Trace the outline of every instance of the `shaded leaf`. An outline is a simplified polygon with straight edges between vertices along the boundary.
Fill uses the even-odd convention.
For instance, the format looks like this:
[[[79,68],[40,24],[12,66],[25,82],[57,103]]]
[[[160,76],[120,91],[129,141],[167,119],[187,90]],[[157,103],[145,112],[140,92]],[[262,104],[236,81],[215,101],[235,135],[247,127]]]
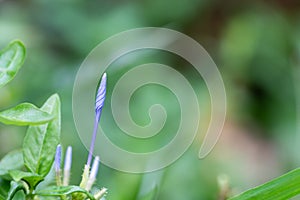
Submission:
[[[46,123],[53,119],[53,116],[50,114],[41,110],[32,104],[28,103],[22,103],[13,108],[0,112],[0,122],[7,124],[20,125],[20,126],[31,125],[37,125]]]
[[[23,190],[25,194],[26,193],[27,193],[26,187],[25,187],[24,183],[20,182],[17,182],[13,181],[12,180],[11,185],[8,195],[7,200],[12,200],[15,195],[19,190]]]
[[[43,180],[43,177],[37,174],[29,172],[25,172],[17,170],[10,170],[9,173],[13,180],[17,182],[21,181],[19,180],[24,180],[30,187],[30,188],[34,189],[37,185],[37,184]]]
[[[61,118],[60,115],[60,100],[58,95],[55,94],[50,97],[42,107],[41,110],[46,112],[54,116],[53,120],[45,124],[36,126],[29,126],[23,144],[23,153],[24,161],[25,165],[31,172],[36,173],[44,177],[48,174],[53,163],[56,147],[58,145],[60,137]]]
[[[0,176],[6,175],[8,172],[8,170],[19,169],[24,166],[22,151],[23,150],[15,150],[11,152],[4,156],[0,162]]]
[[[13,41],[15,42],[10,43],[7,47],[0,51],[0,88],[2,87],[12,80],[24,62],[26,51],[24,46],[22,42],[18,41]]]
[[[5,180],[1,178],[0,179],[0,187],[1,185],[0,190],[0,196],[5,197],[6,199],[9,190],[10,188],[10,181]]]
[[[88,198],[92,200],[96,200],[95,199],[92,194],[89,193],[89,192],[78,186],[51,186],[44,190],[37,190],[35,194],[43,196],[57,196],[68,195],[74,193],[82,193],[86,195],[87,195]]]
[[[288,199],[297,195],[300,194],[300,168],[297,169],[292,171],[268,182],[259,186],[244,192],[232,198],[229,199],[232,200],[243,200],[254,199],[275,200],[273,199],[279,200],[283,200]]]

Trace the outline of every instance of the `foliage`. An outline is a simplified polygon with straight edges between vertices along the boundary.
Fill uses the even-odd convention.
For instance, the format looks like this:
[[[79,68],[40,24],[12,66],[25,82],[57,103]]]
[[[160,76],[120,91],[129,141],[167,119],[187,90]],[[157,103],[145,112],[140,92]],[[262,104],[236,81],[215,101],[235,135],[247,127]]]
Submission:
[[[72,117],[72,93],[73,81],[77,70],[86,54],[100,42],[116,33],[133,28],[151,26],[166,27],[181,31],[195,39],[204,46],[218,65],[225,82],[228,98],[228,119],[220,141],[210,156],[204,160],[198,160],[192,151],[196,149],[201,139],[197,140],[191,150],[166,170],[160,186],[158,199],[199,199],[214,200],[218,193],[216,178],[219,174],[228,174],[233,191],[242,191],[259,184],[273,177],[300,166],[299,145],[299,127],[296,131],[296,124],[300,124],[295,115],[300,112],[295,98],[296,91],[299,104],[299,75],[300,29],[299,0],[252,1],[248,0],[242,1],[150,0],[113,2],[80,0],[62,3],[58,1],[4,1],[0,1],[0,46],[5,45],[14,38],[19,38],[27,44],[28,49],[26,63],[26,70],[20,70],[22,76],[16,75],[16,80],[0,89],[0,110],[7,106],[12,107],[21,101],[27,101],[40,106],[52,94],[58,92],[62,102],[63,127],[61,137],[63,142],[72,144],[77,158],[86,156],[86,150],[76,133]],[[109,196],[109,200],[136,199],[139,192],[142,175],[123,173],[100,165],[101,178],[96,183],[113,189]],[[147,124],[148,117],[147,112],[148,106],[167,98],[165,93],[155,94],[151,92],[144,92],[141,88],[131,102],[132,117],[139,124]],[[158,140],[149,145],[145,141],[128,142],[123,134],[119,133],[113,122],[105,118],[102,124],[104,129],[109,130],[111,139],[119,145],[135,150],[139,147],[144,151],[147,144],[151,149],[157,149],[171,140],[166,131],[161,133]],[[20,147],[25,127],[7,126],[0,124],[0,157],[15,147]],[[147,58],[133,57],[137,64],[154,62],[169,63],[177,69],[183,69],[195,84],[194,73],[185,65],[172,58],[158,59],[152,54]],[[165,107],[168,111],[169,128],[177,127],[177,120],[169,111],[180,112],[174,109],[173,98],[168,98]],[[113,76],[110,80],[116,80],[123,74],[122,69],[130,65],[137,66],[124,57],[120,67],[112,69]],[[73,160],[72,175],[81,174],[84,161],[80,159]],[[207,106],[201,107],[201,117],[203,121],[209,121],[204,113],[209,107],[209,101]],[[209,100],[204,97],[205,88],[197,91],[203,104]],[[71,183],[80,182],[80,176],[71,176]],[[5,180],[1,180],[0,185],[10,186]],[[5,195],[0,189],[0,198]],[[260,144],[265,151],[261,151]]]
[[[23,148],[20,150],[15,150],[4,156],[0,162],[0,178],[1,184],[0,189],[2,192],[0,196],[1,199],[32,199],[36,196],[58,196],[62,198],[66,198],[66,196],[72,194],[74,198],[78,195],[84,198],[95,200],[95,197],[85,189],[78,186],[50,186],[43,189],[36,189],[39,183],[41,183],[49,173],[54,161],[54,157],[56,153],[56,148],[60,142],[61,124],[61,110],[60,99],[58,95],[54,94],[48,98],[44,105],[40,108],[28,103],[22,103],[12,108],[0,112],[0,122],[20,126],[29,126],[26,133],[23,143]],[[20,68],[24,60],[25,54],[25,50],[24,45],[19,41],[13,42],[0,53],[0,63],[2,67],[0,73],[0,86],[4,86],[12,80]],[[24,195],[16,195],[19,191],[23,191]],[[97,199],[99,199],[106,193],[102,193]],[[6,185],[10,183],[10,187],[4,187]],[[81,193],[85,196],[80,195]]]
[[[24,62],[26,52],[25,49],[24,45],[19,41],[14,41],[1,51],[0,52],[0,88],[2,87],[11,81],[15,76]]]
[[[0,112],[0,121],[6,124],[21,125],[29,125],[23,144],[23,149],[10,152],[0,161],[0,180],[7,180],[7,185],[10,181],[10,188],[7,192],[7,200],[13,199],[18,191],[23,191],[27,199],[31,199],[35,196],[57,196],[65,199],[67,195],[71,195],[75,199],[83,199],[87,198],[93,200],[97,199],[89,191],[84,188],[88,180],[89,169],[86,165],[84,172],[82,186],[50,186],[43,189],[36,189],[37,185],[44,180],[49,173],[54,161],[54,157],[57,152],[56,148],[60,141],[61,124],[60,101],[58,94],[54,94],[47,100],[41,108],[28,103],[23,103],[4,111]],[[286,199],[294,196],[300,193],[300,168],[262,185],[252,189],[230,199],[231,200],[258,199]],[[8,47],[1,51],[0,58],[0,63],[4,63],[4,68],[9,70],[1,70],[0,77],[6,77],[1,79],[2,87],[9,82],[15,75],[19,69],[24,59],[25,53],[24,45],[20,42],[13,42]],[[148,193],[143,195],[140,199],[154,199],[158,190],[156,186]],[[5,198],[3,194],[0,195],[1,199]],[[103,196],[104,192],[98,198],[99,199]],[[24,53],[18,53],[19,50]],[[5,187],[1,186],[3,191]],[[25,166],[27,170],[23,170]]]
[[[299,194],[300,194],[300,168],[297,169],[292,171],[279,177],[272,180],[264,184],[244,192],[241,194],[229,199],[230,200],[241,200],[254,199],[275,200],[273,199],[280,200],[289,199]]]

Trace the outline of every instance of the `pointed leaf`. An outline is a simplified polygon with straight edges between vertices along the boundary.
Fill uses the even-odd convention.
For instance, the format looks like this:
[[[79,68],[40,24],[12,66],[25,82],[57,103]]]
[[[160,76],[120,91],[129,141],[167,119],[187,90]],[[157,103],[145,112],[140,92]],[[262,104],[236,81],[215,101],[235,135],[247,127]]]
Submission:
[[[7,124],[12,124],[21,126],[32,125],[37,125],[46,123],[53,119],[53,116],[50,114],[41,110],[35,106],[29,103],[22,103],[13,108],[0,112],[0,122]]]
[[[13,180],[17,182],[19,182],[21,180],[25,181],[30,187],[30,188],[34,189],[37,185],[39,183],[43,180],[43,177],[37,174],[36,174],[29,172],[25,172],[17,170],[10,170],[9,173]]]
[[[2,87],[12,80],[24,62],[26,51],[24,46],[22,42],[18,41],[13,41],[15,42],[10,43],[7,47],[0,51],[0,88]]]
[[[8,170],[19,169],[24,166],[22,151],[20,150],[15,150],[11,152],[4,156],[0,162],[0,176],[6,175],[8,172]]]
[[[92,200],[96,200],[95,199],[92,194],[89,193],[89,192],[78,186],[51,186],[44,190],[37,190],[35,194],[43,196],[57,196],[68,195],[74,193],[82,193],[86,195],[87,195],[88,198]]]
[[[272,200],[276,199],[277,200],[282,200],[289,199],[299,194],[300,194],[300,168],[297,169],[292,171],[279,177],[272,180],[266,183],[254,188],[247,191],[230,199],[231,200],[242,200],[255,199]]]
[[[61,117],[60,114],[60,100],[58,95],[56,93],[50,97],[42,107],[41,110],[46,112],[54,116],[54,119],[46,124],[35,126],[29,126],[23,144],[23,153],[24,161],[25,165],[31,172],[36,173],[44,177],[48,174],[52,165],[54,158],[57,144],[58,145],[60,138]]]
[[[21,182],[17,182],[13,181],[12,180],[11,185],[8,195],[7,200],[12,200],[15,195],[19,190],[23,190],[25,194],[26,192],[27,194],[27,191],[25,185]]]

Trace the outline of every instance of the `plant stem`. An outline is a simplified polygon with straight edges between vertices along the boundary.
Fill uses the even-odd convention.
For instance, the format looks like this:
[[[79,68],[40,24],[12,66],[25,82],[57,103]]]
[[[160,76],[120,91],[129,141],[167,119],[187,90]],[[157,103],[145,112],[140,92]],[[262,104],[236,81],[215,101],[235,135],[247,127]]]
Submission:
[[[27,195],[26,196],[26,200],[34,200],[35,199],[33,194],[31,193]]]
[[[94,124],[94,128],[91,142],[89,152],[87,163],[87,167],[88,166],[90,167],[92,159],[92,157],[94,149],[95,142],[97,134],[97,132],[100,116],[101,110],[100,112],[96,112],[96,114]]]

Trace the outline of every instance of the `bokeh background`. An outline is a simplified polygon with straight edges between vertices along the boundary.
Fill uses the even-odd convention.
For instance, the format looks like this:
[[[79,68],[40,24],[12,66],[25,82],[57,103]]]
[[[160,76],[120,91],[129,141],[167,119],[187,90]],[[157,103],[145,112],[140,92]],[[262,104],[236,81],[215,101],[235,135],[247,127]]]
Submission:
[[[204,199],[218,199],[225,187],[221,190],[219,186],[226,179],[232,194],[236,194],[273,178],[290,170],[300,166],[299,144],[300,140],[300,0],[234,1],[184,0],[100,1],[88,1],[78,0],[62,2],[58,1],[32,0],[23,1],[9,0],[0,0],[0,47],[4,48],[11,40],[20,39],[25,43],[27,50],[26,62],[13,82],[0,89],[0,110],[8,108],[25,101],[31,102],[39,106],[53,93],[58,93],[62,101],[62,146],[73,145],[74,153],[71,182],[76,184],[80,181],[82,169],[88,153],[78,137],[72,115],[72,90],[77,70],[84,59],[95,46],[110,36],[128,29],[148,26],[170,28],[184,33],[198,41],[208,52],[218,66],[224,80],[228,101],[227,119],[220,140],[209,156],[203,160],[196,158],[203,137],[200,133],[192,145],[184,155],[172,165],[163,170],[145,175],[119,172],[101,165],[97,183],[99,187],[106,186],[109,190],[107,200],[126,200],[137,199],[153,187],[153,181],[158,184],[157,199],[189,200]],[[159,147],[168,142],[173,135],[166,134],[178,126],[178,103],[167,90],[148,86],[136,92],[130,107],[134,119],[141,124],[148,124],[147,110],[151,104],[159,102],[170,112],[166,127],[157,141],[142,145],[137,141],[129,141],[115,128],[112,120],[106,120],[104,126],[111,128],[112,140],[131,150],[143,151]],[[111,77],[107,91],[112,89],[115,81],[130,68],[142,63],[157,62],[168,64],[189,77],[201,102],[201,110],[204,114],[200,126],[206,128],[209,121],[209,95],[203,82],[199,83],[191,66],[175,56],[162,52],[152,52],[142,51],[130,56],[134,59],[119,60],[115,65],[124,66],[120,68],[114,67],[108,73]],[[26,127],[16,127],[0,124],[0,157],[11,150],[21,146]],[[109,116],[108,108],[102,116]]]

